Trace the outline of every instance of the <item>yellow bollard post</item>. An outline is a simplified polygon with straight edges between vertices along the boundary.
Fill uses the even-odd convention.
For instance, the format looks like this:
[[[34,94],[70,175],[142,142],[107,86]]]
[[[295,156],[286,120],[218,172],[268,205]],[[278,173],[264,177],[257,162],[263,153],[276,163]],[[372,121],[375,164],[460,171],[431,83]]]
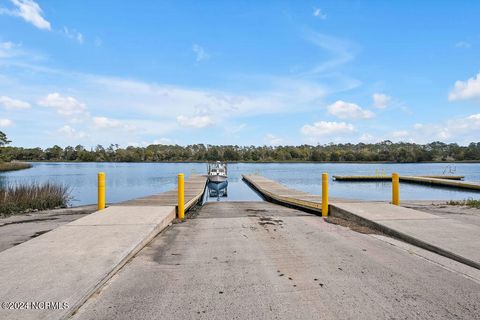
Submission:
[[[182,220],[184,220],[184,174],[178,174],[178,218]]]
[[[400,205],[400,201],[399,182],[399,177],[398,173],[392,173],[392,204],[395,205]]]
[[[322,216],[324,217],[328,216],[328,173],[323,173],[322,176]]]
[[[106,200],[105,199],[105,188],[106,190],[105,181],[105,173],[103,172],[99,172],[98,175],[98,210],[102,210],[105,209]]]

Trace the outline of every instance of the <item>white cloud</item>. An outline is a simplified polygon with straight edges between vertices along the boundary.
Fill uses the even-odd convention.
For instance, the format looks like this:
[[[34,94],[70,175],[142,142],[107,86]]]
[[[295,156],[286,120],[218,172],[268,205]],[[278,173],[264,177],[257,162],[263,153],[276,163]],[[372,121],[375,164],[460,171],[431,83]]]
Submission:
[[[150,142],[146,141],[136,142],[129,142],[126,144],[127,146],[140,147],[146,147],[152,145],[169,145],[173,144],[173,141],[171,139],[167,138],[158,138],[160,139],[156,139]]]
[[[138,131],[139,127],[133,124],[134,121],[131,121],[115,119],[104,117],[93,117],[92,119],[94,127],[94,128],[99,129],[122,129],[120,130],[131,132]]]
[[[375,115],[374,113],[368,110],[363,109],[356,104],[347,102],[339,100],[332,104],[327,107],[328,113],[339,118],[343,120],[346,119],[350,119],[354,120],[359,119],[368,119],[374,117]]]
[[[28,109],[32,106],[27,102],[15,99],[5,96],[0,96],[0,105],[2,105],[7,109]]]
[[[404,138],[409,136],[409,132],[406,130],[399,130],[392,132],[392,136],[395,138]]]
[[[96,105],[110,106],[117,111],[121,108],[125,110],[130,110],[132,105],[136,106],[136,111],[150,117],[155,116],[177,120],[177,116],[186,115],[204,116],[210,114],[214,114],[224,118],[230,118],[263,114],[276,114],[288,112],[297,112],[310,109],[314,104],[318,104],[325,95],[325,89],[321,86],[310,82],[280,78],[269,78],[253,79],[256,81],[264,83],[268,82],[273,88],[247,93],[238,94],[225,91],[217,91],[193,88],[187,88],[114,78],[93,77],[91,90],[102,89],[98,94],[103,97]]]
[[[0,48],[3,49],[8,50],[12,49],[15,45],[15,44],[9,41],[5,41],[7,42],[0,42]]]
[[[471,43],[464,41],[460,41],[455,44],[455,47],[460,48],[462,48],[467,49],[472,47]]]
[[[79,44],[83,44],[84,42],[84,38],[83,34],[74,29],[68,29],[67,27],[63,27],[63,32],[65,35],[67,37],[78,42]]]
[[[93,123],[96,128],[114,128],[119,127],[122,125],[120,121],[113,119],[112,119],[105,117],[93,117]]]
[[[219,130],[226,131],[225,127],[238,122],[243,123],[247,117],[269,114],[285,114],[309,111],[320,105],[328,92],[324,85],[308,77],[280,77],[257,75],[244,75],[234,77],[241,87],[254,89],[240,91],[217,90],[138,81],[125,78],[106,77],[94,74],[85,74],[50,68],[44,68],[41,64],[22,63],[21,68],[26,71],[32,71],[45,74],[49,77],[55,76],[58,90],[46,96],[44,83],[32,83],[18,92],[28,91],[40,98],[35,101],[44,106],[48,106],[51,111],[47,113],[41,108],[32,108],[41,117],[49,117],[43,121],[44,127],[56,121],[56,124],[46,130],[57,132],[58,128],[66,124],[89,133],[84,144],[91,140],[92,145],[99,143],[107,144],[111,142],[146,141],[185,130],[179,124],[189,127],[206,127],[217,124]],[[111,122],[103,123],[93,119],[97,117],[112,117],[117,121],[137,127],[133,134],[122,133],[122,126]],[[59,119],[51,118],[53,111],[65,116],[65,121],[59,123]],[[242,128],[231,128],[234,133]],[[76,125],[81,121],[82,126]]]
[[[392,134],[393,137],[401,135],[401,138],[408,138],[409,141],[414,141],[418,143],[424,143],[438,140],[446,142],[468,143],[478,141],[478,132],[480,132],[480,114],[474,114],[469,116],[461,118],[451,119],[443,122],[426,124],[422,124],[418,123],[414,124],[413,129],[409,131],[399,131]]]
[[[330,58],[312,68],[307,74],[315,74],[322,73],[329,70],[349,62],[354,59],[353,49],[353,45],[348,41],[340,39],[323,34],[317,33],[312,31],[306,33],[306,39],[316,46],[329,52],[331,56]]]
[[[391,97],[385,94],[379,93],[374,93],[372,97],[374,105],[374,107],[381,109],[383,109],[387,107],[391,101]]]
[[[150,143],[156,145],[161,144],[165,145],[172,144],[172,140],[168,138],[163,137],[161,138],[156,139]]]
[[[480,72],[474,77],[470,78],[466,81],[459,81],[461,80],[455,82],[454,87],[451,91],[448,98],[451,101],[461,100],[480,99]]]
[[[9,41],[4,41],[6,42],[0,42],[0,59],[3,58],[8,58],[16,56],[20,54],[19,50],[17,49],[19,45]]]
[[[31,0],[10,0],[16,8],[12,10],[0,8],[0,14],[5,14],[19,17],[30,23],[36,27],[40,29],[51,30],[51,26],[49,22],[43,17],[43,13],[41,8],[35,1]]]
[[[50,107],[56,109],[59,114],[65,116],[71,116],[83,114],[85,113],[87,108],[86,105],[80,102],[73,97],[63,96],[58,93],[52,93],[41,99],[38,102],[38,104],[45,107]]]
[[[265,136],[265,141],[266,141],[268,145],[276,146],[277,145],[281,145],[285,143],[284,139],[278,137],[270,133]]]
[[[5,42],[0,42],[0,58],[8,58],[12,56],[12,49],[13,49],[15,45],[13,42],[7,41],[3,41]]]
[[[177,117],[177,123],[184,127],[199,128],[203,128],[208,127],[214,125],[214,121],[213,120],[210,116],[206,115],[200,116],[193,116],[191,117],[183,115],[181,115]]]
[[[325,20],[327,18],[327,14],[323,12],[322,11],[320,8],[314,8],[313,11],[313,16],[314,16],[322,20]]]
[[[247,124],[243,123],[242,124],[236,125],[229,125],[225,126],[225,132],[228,134],[232,134],[230,135],[236,134],[242,131],[246,128],[247,128]]]
[[[339,135],[353,132],[356,128],[351,124],[343,122],[335,122],[319,121],[311,125],[305,124],[301,129],[301,133],[306,136],[310,138],[316,138],[330,136],[339,134]]]
[[[372,135],[367,133],[363,133],[359,138],[359,142],[368,143],[369,143],[379,140]]]
[[[13,125],[13,121],[9,119],[1,118],[0,119],[0,127],[8,127],[12,125]]]
[[[198,62],[209,59],[210,57],[210,55],[206,52],[204,48],[197,44],[194,44],[192,48],[193,51],[196,55],[196,61]]]
[[[86,137],[87,135],[86,133],[81,131],[79,132],[75,129],[69,126],[70,125],[65,125],[58,130],[58,134],[59,133],[68,137],[68,138],[72,138],[81,139]]]

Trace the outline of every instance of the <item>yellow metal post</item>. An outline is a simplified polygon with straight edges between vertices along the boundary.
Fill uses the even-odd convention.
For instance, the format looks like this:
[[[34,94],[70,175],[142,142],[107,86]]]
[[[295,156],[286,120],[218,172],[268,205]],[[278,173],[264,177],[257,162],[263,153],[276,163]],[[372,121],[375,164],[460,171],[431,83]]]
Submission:
[[[322,216],[324,217],[328,216],[328,173],[323,173],[322,176]]]
[[[98,210],[102,210],[105,209],[106,200],[105,199],[105,174],[104,172],[99,172],[98,175]]]
[[[400,201],[399,182],[399,177],[398,173],[392,173],[392,204],[395,205],[400,205]]]
[[[182,220],[184,220],[184,174],[178,174],[178,218]]]

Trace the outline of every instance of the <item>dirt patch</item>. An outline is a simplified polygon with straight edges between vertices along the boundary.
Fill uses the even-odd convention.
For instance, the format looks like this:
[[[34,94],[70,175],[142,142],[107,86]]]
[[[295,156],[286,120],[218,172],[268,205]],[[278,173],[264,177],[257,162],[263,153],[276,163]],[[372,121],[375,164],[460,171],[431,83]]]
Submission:
[[[263,217],[265,216],[259,218],[259,220],[263,222],[273,222],[275,224],[282,224],[283,222],[283,220],[279,219],[274,219],[271,217]]]
[[[261,221],[258,223],[263,226],[268,225],[276,225],[274,222],[266,221],[263,222]]]
[[[177,218],[176,218],[171,222],[174,224],[182,223],[188,219],[194,219],[198,217],[200,213],[202,206],[200,203],[198,203],[192,207],[185,212],[185,217],[184,221],[181,220]],[[177,211],[176,216],[178,215],[178,212]]]
[[[384,235],[383,233],[379,231],[359,224],[353,221],[343,219],[338,217],[329,216],[325,218],[324,219],[325,222],[346,227],[356,232],[366,234],[373,234]]]
[[[186,218],[191,219],[195,219],[199,214],[202,207],[199,203],[189,209],[185,214]]]
[[[39,231],[34,234],[29,237],[31,238],[35,238],[50,231],[51,231],[51,229],[49,230]]]
[[[259,217],[259,221],[258,224],[265,227],[268,225],[279,226],[283,226],[283,220],[277,219],[273,219],[272,217],[268,217],[262,216],[263,217]]]
[[[3,227],[9,225],[16,224],[31,223],[36,222],[49,221],[58,220],[58,218],[37,218],[35,219],[29,219],[16,221],[0,224],[0,227]]]

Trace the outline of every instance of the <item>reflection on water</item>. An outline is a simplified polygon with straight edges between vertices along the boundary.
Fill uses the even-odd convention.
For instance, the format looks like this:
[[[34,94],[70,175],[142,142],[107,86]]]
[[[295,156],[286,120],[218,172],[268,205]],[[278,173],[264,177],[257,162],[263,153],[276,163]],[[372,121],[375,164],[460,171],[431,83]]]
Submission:
[[[191,173],[206,174],[207,168],[205,163],[34,163],[31,169],[4,173],[0,173],[0,185],[10,184],[53,181],[71,186],[75,201],[71,204],[76,205],[95,203],[97,195],[97,173],[102,170],[107,173],[107,202],[117,202],[166,191],[176,187],[176,174],[183,173],[188,177]],[[480,164],[447,164],[433,163],[411,164],[354,164],[332,163],[306,163],[284,164],[279,163],[253,164],[234,163],[229,165],[229,180],[227,197],[220,197],[220,201],[235,201],[262,200],[259,196],[241,181],[241,174],[259,174],[294,188],[315,194],[321,194],[321,173],[327,172],[331,175],[374,175],[376,171],[388,174],[395,172],[406,175],[440,175],[449,167],[455,167],[455,175],[464,175],[468,181],[480,181]],[[337,197],[370,200],[388,200],[391,196],[391,184],[387,182],[344,182],[330,181],[330,197]],[[417,185],[401,182],[401,199],[415,199],[448,200],[453,199],[480,198],[480,192]],[[210,197],[210,202],[218,199]]]
[[[228,181],[224,181],[224,182],[217,183],[209,182],[207,185],[207,197],[206,201],[208,201],[212,198],[214,198],[218,201],[220,201],[220,198],[224,198],[228,197]]]

